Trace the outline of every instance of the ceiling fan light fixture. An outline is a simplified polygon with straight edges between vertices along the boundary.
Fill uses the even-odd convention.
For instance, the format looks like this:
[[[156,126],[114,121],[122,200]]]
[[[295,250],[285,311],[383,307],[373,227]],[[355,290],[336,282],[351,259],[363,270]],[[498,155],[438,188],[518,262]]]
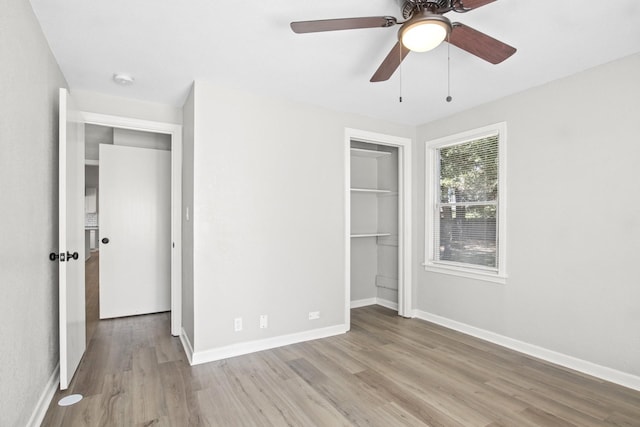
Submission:
[[[399,30],[399,39],[406,48],[412,51],[419,52],[425,52],[434,49],[444,41],[450,33],[452,28],[451,22],[446,17],[423,10],[422,14],[416,16],[405,23]]]

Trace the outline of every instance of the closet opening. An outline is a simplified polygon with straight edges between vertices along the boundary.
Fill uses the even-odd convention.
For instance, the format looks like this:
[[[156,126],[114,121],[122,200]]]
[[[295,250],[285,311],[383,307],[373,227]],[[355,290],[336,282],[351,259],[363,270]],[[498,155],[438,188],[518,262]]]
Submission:
[[[352,306],[378,304],[397,311],[398,307],[398,148],[356,141],[352,141],[351,146],[351,294]]]
[[[348,132],[347,200],[348,222],[347,265],[348,309],[371,305],[380,305],[397,311],[400,316],[411,317],[410,244],[410,176],[410,143],[408,139],[375,134],[362,135],[359,131]]]

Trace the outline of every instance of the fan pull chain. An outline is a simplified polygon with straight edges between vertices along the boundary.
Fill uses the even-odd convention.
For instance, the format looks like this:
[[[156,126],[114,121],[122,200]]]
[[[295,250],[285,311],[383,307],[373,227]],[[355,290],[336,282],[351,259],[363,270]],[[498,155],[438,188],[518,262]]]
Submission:
[[[447,91],[447,95],[446,100],[447,102],[451,102],[452,100],[450,88],[451,86],[451,81],[450,50],[450,34],[448,34],[447,37],[447,86],[448,84]]]
[[[399,103],[403,103],[402,92],[402,47],[403,46],[399,45],[399,64],[398,68],[399,74]]]

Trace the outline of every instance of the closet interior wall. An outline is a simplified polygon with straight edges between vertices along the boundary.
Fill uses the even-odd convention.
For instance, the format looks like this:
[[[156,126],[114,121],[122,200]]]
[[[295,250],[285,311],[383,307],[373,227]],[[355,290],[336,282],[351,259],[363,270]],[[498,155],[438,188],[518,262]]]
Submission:
[[[398,301],[398,230],[398,148],[357,141],[351,141],[351,300],[356,303],[365,301],[390,306],[396,306]]]

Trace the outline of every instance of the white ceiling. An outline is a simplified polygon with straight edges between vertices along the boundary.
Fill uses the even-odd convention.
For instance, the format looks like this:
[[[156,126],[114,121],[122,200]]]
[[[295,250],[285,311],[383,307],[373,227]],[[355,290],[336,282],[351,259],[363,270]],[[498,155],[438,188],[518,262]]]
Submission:
[[[212,83],[295,100],[400,123],[418,125],[640,51],[640,3],[635,0],[592,1],[500,0],[465,14],[450,12],[447,16],[516,47],[518,52],[500,65],[492,65],[451,46],[451,93],[454,101],[447,104],[447,43],[428,53],[411,53],[389,82],[370,83],[369,79],[396,41],[398,27],[355,30],[296,35],[289,28],[290,21],[366,16],[391,15],[402,19],[397,0],[246,0],[242,1],[194,0],[187,1],[165,0],[30,0],[55,56],[72,90],[79,89],[173,105],[182,106],[193,80],[204,80]],[[120,87],[111,80],[115,72],[131,73],[136,79],[134,86]],[[397,102],[402,87],[403,103]]]

